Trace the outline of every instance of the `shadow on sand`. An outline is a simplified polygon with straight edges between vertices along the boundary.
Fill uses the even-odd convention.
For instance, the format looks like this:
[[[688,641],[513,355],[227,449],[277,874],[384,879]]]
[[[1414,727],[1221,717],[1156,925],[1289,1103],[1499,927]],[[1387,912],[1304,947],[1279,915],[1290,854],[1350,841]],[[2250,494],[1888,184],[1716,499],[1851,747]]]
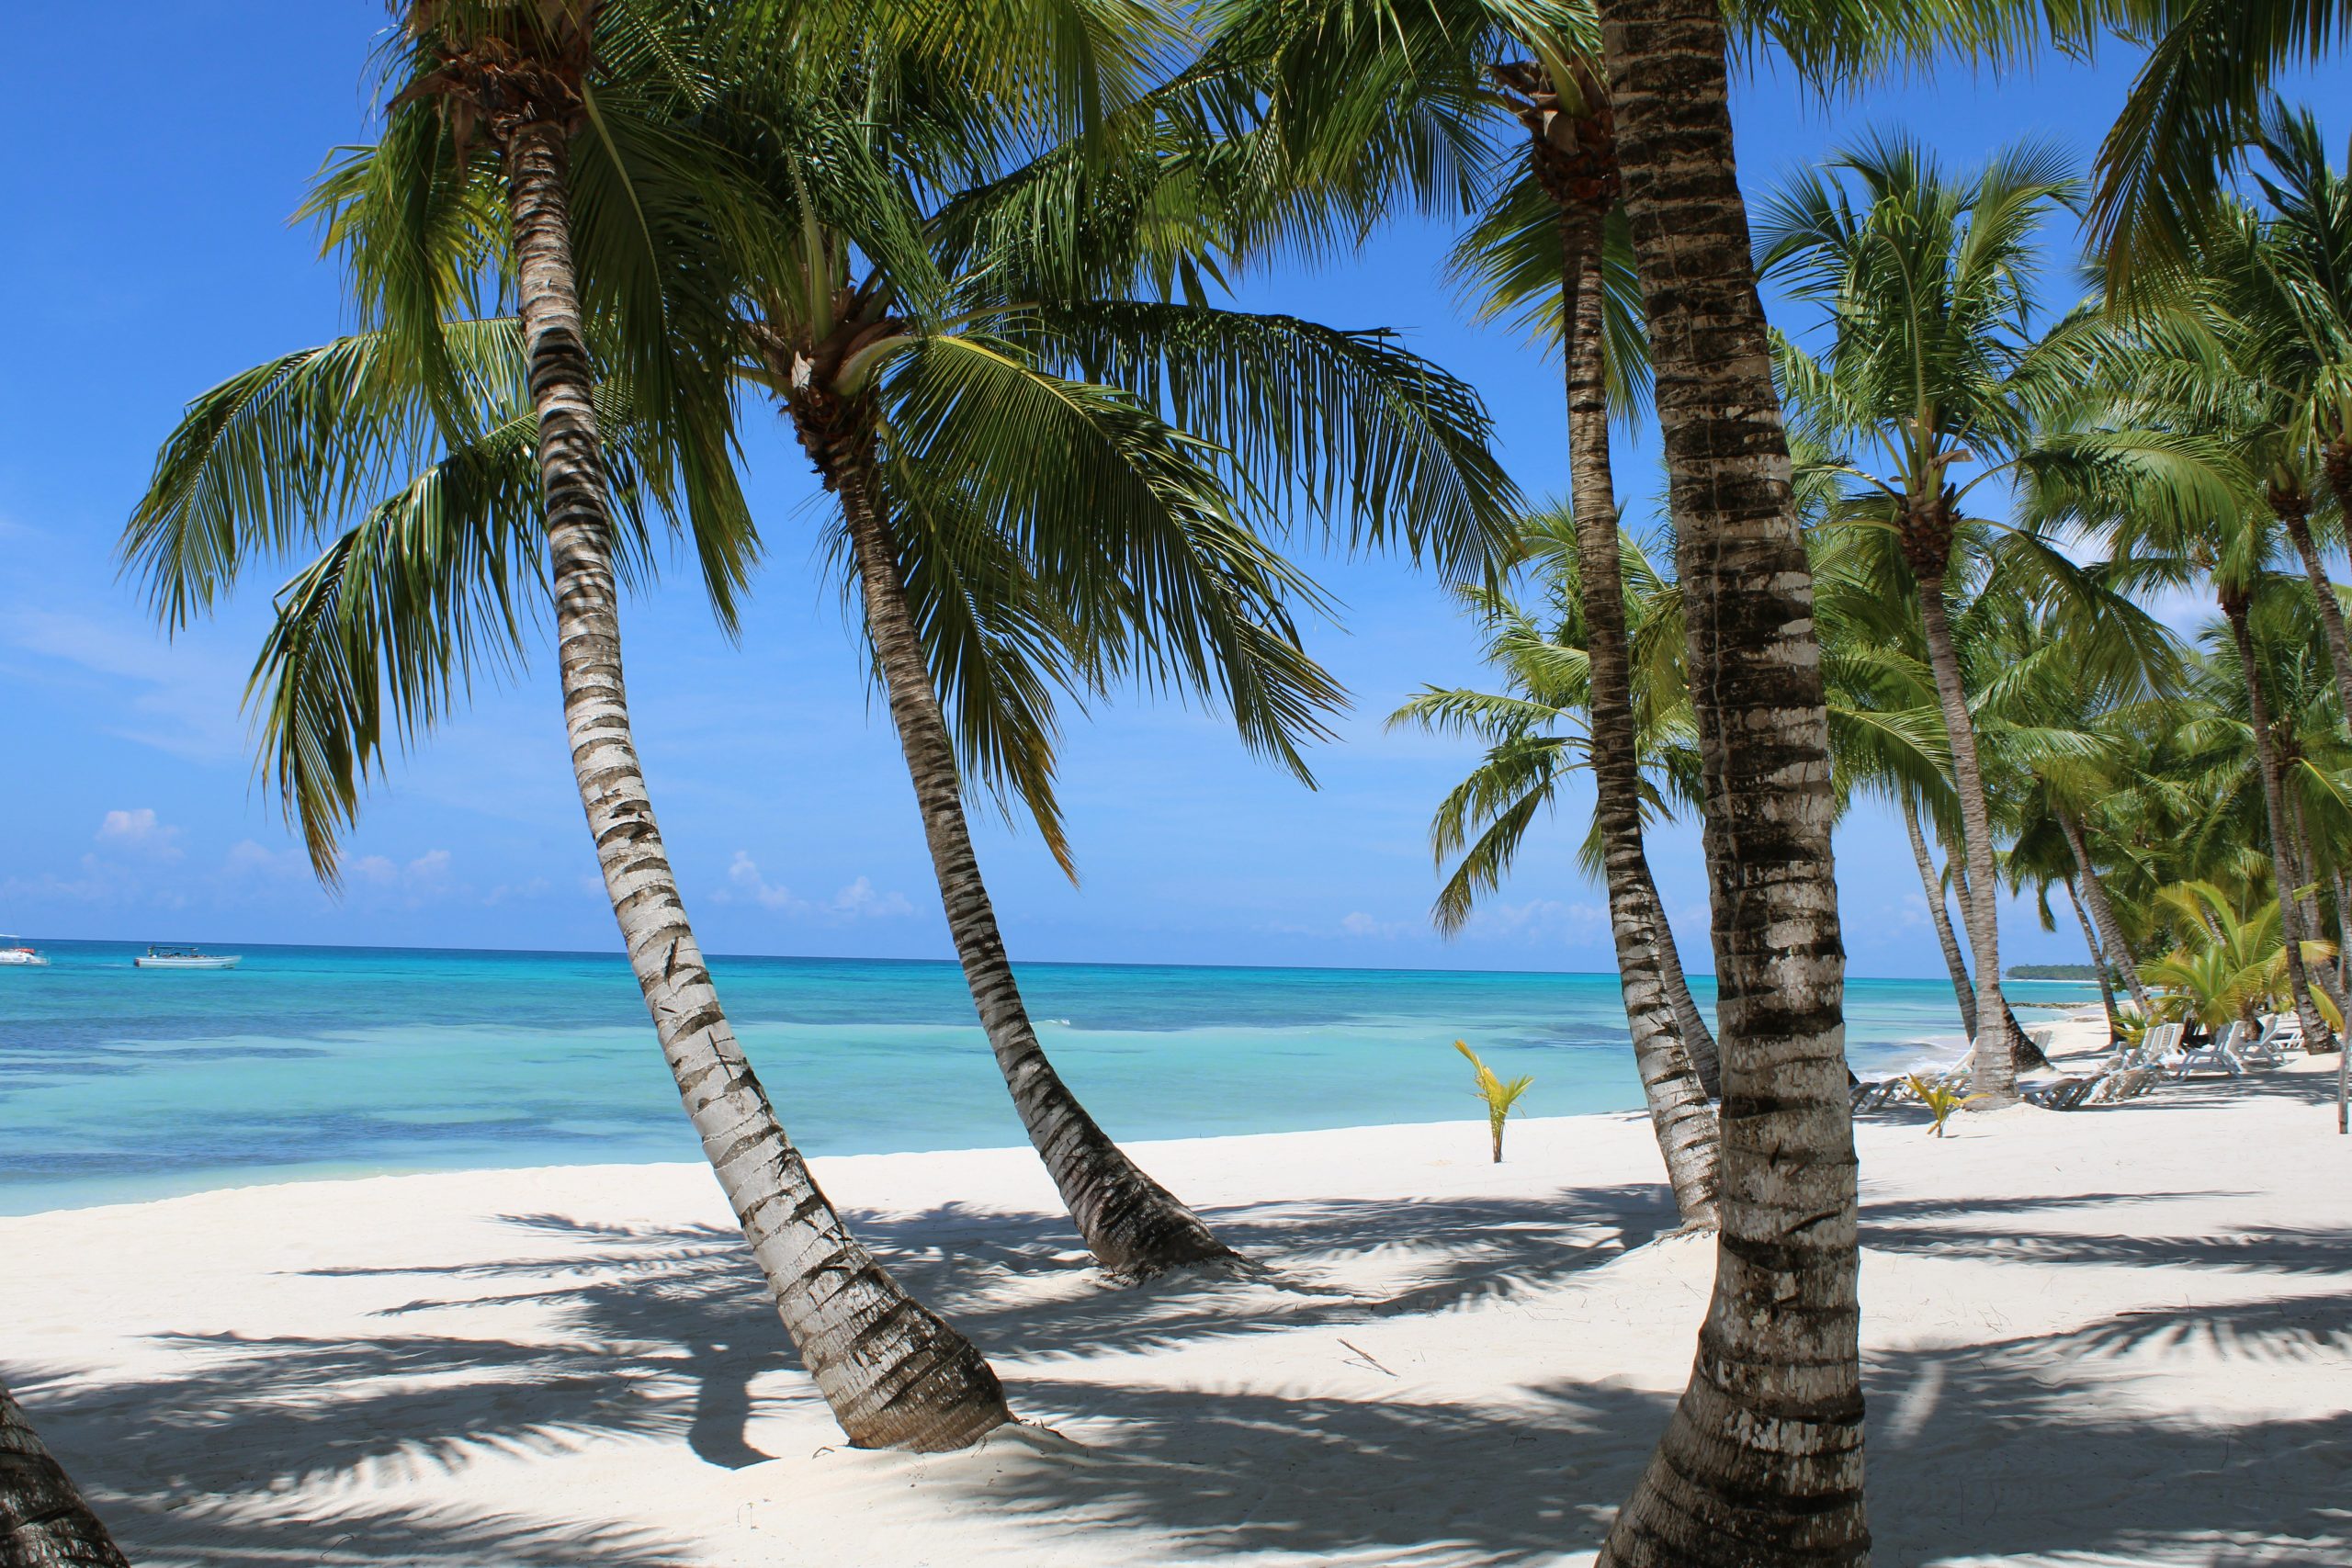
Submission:
[[[1091,1450],[1004,1466],[988,1506],[1112,1530],[1142,1525],[1177,1537],[1195,1554],[1271,1549],[1368,1562],[1533,1562],[1595,1545],[1664,1425],[1668,1396],[1612,1384],[1535,1386],[1507,1411],[1419,1401],[1193,1393],[1055,1373],[1056,1361],[1509,1301],[1616,1258],[1674,1224],[1664,1192],[1636,1186],[1517,1200],[1248,1205],[1213,1214],[1221,1233],[1272,1267],[1259,1279],[1181,1278],[1117,1292],[1074,1267],[1075,1238],[1058,1219],[942,1211],[857,1220],[899,1275],[1006,1363],[1023,1414],[1087,1432]],[[480,1455],[613,1437],[687,1447],[705,1462],[734,1470],[764,1461],[748,1435],[755,1380],[795,1363],[736,1235],[712,1227],[605,1228],[544,1214],[509,1220],[534,1246],[508,1262],[368,1272],[416,1280],[419,1295],[382,1314],[381,1335],[355,1339],[183,1337],[190,1371],[148,1382],[95,1384],[21,1365],[0,1368],[141,1562],[240,1568],[296,1562],[656,1568],[703,1561],[688,1542],[613,1527],[411,1510],[288,1515],[297,1484],[368,1468],[455,1468]],[[2234,1306],[2133,1312],[2065,1334],[1871,1356],[1870,1463],[1882,1563],[1969,1554],[2314,1568],[2352,1560],[2346,1488],[2352,1415],[2224,1427],[2151,1419],[2114,1397],[2116,1359],[2199,1345],[2236,1361],[2340,1377],[2352,1351],[2352,1302],[2287,1293]],[[2281,1228],[2229,1235],[2126,1236],[2069,1233],[2049,1222],[2111,1200],[2095,1194],[2041,1201],[1867,1205],[1866,1243],[1885,1251],[2301,1279],[2344,1268],[2352,1234]],[[543,1343],[402,1331],[402,1319],[520,1301],[554,1314]],[[1318,1281],[1319,1264],[1367,1257],[1393,1263],[1394,1290],[1365,1297]],[[1526,1337],[1574,1331],[1530,1316]]]

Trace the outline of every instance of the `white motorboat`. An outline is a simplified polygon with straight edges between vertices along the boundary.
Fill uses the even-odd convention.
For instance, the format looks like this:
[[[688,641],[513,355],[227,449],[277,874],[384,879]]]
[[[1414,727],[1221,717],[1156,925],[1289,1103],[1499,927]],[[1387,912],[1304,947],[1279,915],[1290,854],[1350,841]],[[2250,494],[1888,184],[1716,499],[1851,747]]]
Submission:
[[[0,937],[0,965],[45,966],[51,963],[48,956],[14,936]]]
[[[196,970],[217,970],[232,968],[241,962],[242,954],[207,954],[192,945],[151,945],[145,954],[134,959],[135,966],[142,968]]]

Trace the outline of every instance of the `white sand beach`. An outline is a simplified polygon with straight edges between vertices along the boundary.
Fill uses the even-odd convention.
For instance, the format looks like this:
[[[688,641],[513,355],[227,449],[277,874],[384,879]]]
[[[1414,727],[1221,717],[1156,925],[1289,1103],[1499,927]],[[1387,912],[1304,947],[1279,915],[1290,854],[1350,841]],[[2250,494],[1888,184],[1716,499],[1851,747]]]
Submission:
[[[1634,1115],[1516,1122],[1498,1168],[1480,1122],[1137,1145],[1138,1157],[1267,1268],[1261,1280],[1175,1280],[1125,1292],[1099,1283],[1026,1149],[820,1160],[819,1177],[898,1271],[988,1350],[1033,1429],[934,1458],[847,1450],[800,1373],[701,1166],[589,1167],[311,1182],[0,1221],[0,1370],[141,1564],[923,1565],[1587,1562],[1681,1387],[1712,1270],[1712,1242],[1678,1236],[1647,1123]],[[2335,1133],[2332,1057],[2231,1080],[2199,1078],[2121,1105],[1961,1116],[1939,1142],[1915,1108],[1861,1121],[1871,1513],[1880,1563],[2340,1565],[2352,1556],[2352,1143]]]

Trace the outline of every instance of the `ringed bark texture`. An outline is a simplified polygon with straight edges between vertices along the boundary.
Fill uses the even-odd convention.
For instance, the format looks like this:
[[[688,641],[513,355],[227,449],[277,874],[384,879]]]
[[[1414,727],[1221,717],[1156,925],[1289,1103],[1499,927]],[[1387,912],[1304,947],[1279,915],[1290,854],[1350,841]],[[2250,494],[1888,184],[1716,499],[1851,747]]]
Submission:
[[[1930,665],[1951,744],[1964,854],[1971,885],[1985,896],[1962,897],[1962,912],[1973,956],[1978,1031],[1975,1034],[1972,1089],[1987,1110],[2017,1100],[2017,1036],[2002,995],[1997,933],[1997,908],[1990,891],[1997,886],[1989,812],[1971,716],[1947,615],[1941,572],[1919,574],[1917,590]],[[1984,1029],[1996,1031],[2001,1049],[1985,1049]]]
[[[888,705],[913,784],[946,918],[981,1023],[1021,1120],[1089,1248],[1105,1269],[1123,1279],[1140,1280],[1175,1268],[1237,1258],[1197,1215],[1134,1163],[1093,1120],[1046,1056],[1021,997],[970,839],[952,740],[931,679],[867,453],[854,448],[827,455],[827,473],[836,483]]]
[[[2274,491],[2269,499],[2274,511],[2295,547],[2311,587],[2328,650],[2336,692],[2347,726],[2352,726],[2352,640],[2348,640],[2341,608],[2308,524],[2310,498],[2301,491],[2290,494]],[[2339,500],[2352,509],[2352,496],[2344,495],[2342,485],[2337,486]]]
[[[1564,207],[1560,218],[1572,499],[1589,658],[1590,755],[1596,789],[1595,822],[1601,838],[1606,885],[1623,997],[1645,1099],[1683,1224],[1708,1226],[1716,1224],[1721,1135],[1708,1090],[1687,1051],[1662,972],[1664,915],[1647,866],[1640,812],[1639,769],[1601,344],[1603,297],[1599,211]]]
[[[2286,836],[2287,827],[2267,694],[2259,678],[2257,656],[2251,631],[2248,602],[2245,593],[2223,591],[2220,604],[2231,629],[2248,694],[2251,723],[2262,784],[2281,916],[2281,934],[2291,998],[2308,1051],[2330,1035],[2311,997],[2311,980],[2301,952],[2304,935],[2295,898]]]
[[[2098,980],[2102,1000],[2103,1012],[2110,1032],[2110,1042],[2120,1036],[2120,1017],[2110,979],[2110,963],[2075,882],[2069,878],[2063,883],[2067,891],[2070,904],[2076,915]]]
[[[25,1413],[5,1385],[0,1385],[0,1568],[128,1568],[127,1559],[62,1467],[33,1430]]]
[[[1716,0],[1601,0],[1600,11],[1626,198],[1645,300],[1690,634],[1691,675],[1703,761],[1723,1077],[1723,1169],[1716,1276],[1690,1382],[1655,1455],[1612,1528],[1599,1561],[1623,1568],[1857,1564],[1868,1561],[1857,1303],[1856,1172],[1842,1027],[1843,959],[1830,843],[1832,810],[1826,713],[1806,550],[1791,505],[1791,468],[1733,156],[1724,25]]]
[[[2115,915],[2091,858],[2086,835],[2079,818],[2070,810],[2055,812],[2077,868],[2077,876],[2070,886],[2070,892],[2078,886],[2082,895],[2080,901],[2099,936],[2094,952],[2103,952],[2122,975],[2127,987],[2144,1020],[2155,1017],[2154,998],[2138,973],[2132,951]],[[2103,990],[2109,985],[2102,975]]]
[[[1906,799],[1902,811],[1923,891],[1967,1034],[1973,1039],[1977,1032],[1974,989],[1951,919],[1942,880],[1918,823],[1915,807]]]
[[[593,370],[582,339],[570,245],[565,136],[557,123],[530,119],[502,136],[554,585],[560,671],[575,777],[603,874],[628,956],[684,1102],[803,1362],[854,1445],[935,1450],[965,1447],[1012,1418],[994,1371],[965,1338],[908,1295],[850,1232],[816,1184],[738,1044],[691,930],[635,753],[624,684],[605,471],[591,400]]]

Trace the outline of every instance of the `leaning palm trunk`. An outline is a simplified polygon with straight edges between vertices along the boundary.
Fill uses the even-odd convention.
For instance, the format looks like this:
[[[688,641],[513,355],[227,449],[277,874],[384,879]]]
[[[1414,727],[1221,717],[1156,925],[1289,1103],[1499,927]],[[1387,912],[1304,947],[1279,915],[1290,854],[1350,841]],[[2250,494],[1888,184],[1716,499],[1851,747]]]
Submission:
[[[854,1445],[931,1450],[962,1448],[1011,1418],[996,1374],[968,1342],[908,1295],[848,1231],[790,1142],[735,1040],[687,919],[635,754],[623,678],[606,479],[571,258],[565,131],[550,118],[530,118],[503,134],[519,300],[535,412],[555,601],[560,680],[575,776],[610,899],[636,976],[685,1107],[765,1279],[772,1300],[817,1385]]]
[[[1944,580],[1939,570],[1918,574],[1918,595],[1930,665],[1951,744],[1961,821],[1963,856],[1974,895],[1962,897],[1962,912],[1973,958],[1979,1030],[1971,1086],[1980,1103],[1994,1107],[2017,1100],[2016,1037],[2001,991],[1994,857],[1989,813],[1971,717],[1944,602]],[[1998,1049],[1985,1049],[1984,1031],[1994,1031]]]
[[[128,1568],[128,1561],[60,1463],[33,1431],[24,1411],[4,1385],[0,1386],[0,1568]]]
[[[841,443],[847,450],[826,454],[826,473],[836,482],[876,659],[920,809],[950,931],[988,1040],[1024,1127],[1091,1251],[1107,1271],[1138,1280],[1173,1268],[1235,1258],[1198,1216],[1138,1168],[1099,1126],[1060,1077],[1039,1044],[1006,953],[968,832],[952,739],[933,685],[867,453],[854,434]]]
[[[2272,508],[2295,547],[2310,583],[2327,649],[2337,694],[2347,726],[2352,726],[2352,639],[2348,639],[2341,607],[2308,524],[2310,498],[2301,491],[2290,494],[2275,489],[2269,497]],[[2352,515],[2352,496],[2345,495],[2343,483],[2337,483],[2338,496]]]
[[[1973,1040],[1976,1033],[1976,1006],[1973,987],[1949,913],[1942,879],[1920,828],[1914,807],[1906,799],[1902,812],[1926,901],[1953,988],[1966,1034]]]
[[[2143,1018],[2154,1017],[2154,998],[2139,975],[2133,953],[2112,909],[2092,860],[2082,823],[2073,812],[2062,809],[2055,813],[2077,868],[2077,876],[2069,883],[2070,894],[2077,885],[2100,939],[2098,945],[2120,971],[2135,1004]]]
[[[1599,1562],[1622,1568],[1859,1564],[1868,1557],[1857,1302],[1856,1168],[1843,1049],[1842,956],[1830,839],[1834,805],[1811,576],[1791,496],[1792,473],[1732,152],[1724,28],[1717,0],[1602,0],[1599,6],[1627,205],[1645,300],[1689,633],[1690,675],[1702,750],[1723,1073],[1722,1180],[1714,1285],[1690,1380],[1656,1453],[1611,1529]]]
[[[2267,694],[2262,685],[2245,592],[2224,590],[2220,596],[2247,686],[2250,717],[2262,785],[2281,915],[2281,936],[2291,999],[2309,1049],[2329,1035],[2314,1005],[2303,955],[2300,912],[2294,898],[2287,836],[2288,829]]]
[[[2120,1037],[2120,1021],[2110,976],[2111,969],[2109,960],[2073,879],[2064,880],[2070,906],[2075,914],[2089,953],[2101,997],[2103,1013],[2109,1031],[2110,1042]],[[2144,1020],[2152,1016],[2143,1008],[2141,1015]]]
[[[1686,1052],[1709,1098],[1720,1098],[1720,1057],[1717,1043],[1690,989],[1676,939],[1644,856],[1643,872],[1648,898],[1656,912],[1654,927],[1657,941],[1658,966]]]
[[[1646,862],[1640,813],[1638,752],[1611,457],[1602,351],[1602,276],[1598,203],[1564,203],[1559,220],[1564,250],[1563,296],[1572,496],[1589,665],[1590,756],[1596,795],[1594,819],[1600,840],[1623,998],[1650,1115],[1684,1224],[1712,1226],[1716,1221],[1720,1134],[1708,1087],[1694,1067],[1664,982],[1661,961],[1665,919]]]

